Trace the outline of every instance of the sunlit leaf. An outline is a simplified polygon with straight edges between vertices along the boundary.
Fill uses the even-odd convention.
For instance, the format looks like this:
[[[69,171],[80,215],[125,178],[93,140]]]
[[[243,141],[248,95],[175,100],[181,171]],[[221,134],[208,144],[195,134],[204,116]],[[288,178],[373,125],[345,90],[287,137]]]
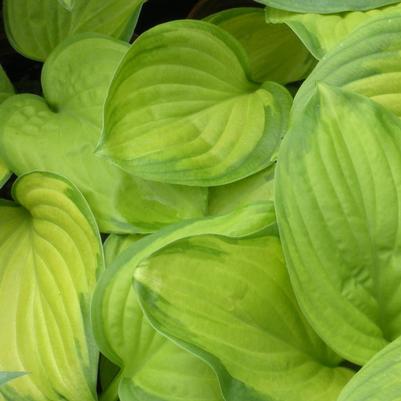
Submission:
[[[104,103],[108,87],[117,66],[128,49],[128,45],[102,36],[82,35],[68,40],[55,51],[45,64],[42,76],[44,98],[29,94],[17,95],[6,100],[0,107],[0,158],[4,160],[9,168],[18,175],[35,170],[46,170],[65,176],[80,189],[88,201],[98,222],[101,231],[122,233],[135,232],[152,232],[167,224],[188,218],[202,216],[205,211],[207,194],[205,190],[196,188],[185,188],[145,181],[128,175],[108,161],[97,157],[94,152],[101,130],[101,120]]]
[[[339,366],[340,360],[316,335],[303,317],[293,294],[278,238],[273,236],[257,236],[246,239],[231,239],[210,235],[183,239],[155,252],[151,257],[140,264],[135,273],[135,286],[146,314],[156,328],[210,363],[218,373],[224,396],[227,401],[270,401],[275,400],[298,401],[335,401],[338,394],[353,372]]]
[[[154,27],[136,40],[122,62],[113,80],[105,107],[104,131],[98,153],[107,157],[135,176],[162,182],[199,186],[223,185],[246,177],[271,165],[282,137],[286,130],[291,100],[289,93],[281,86],[270,81],[260,85],[250,80],[250,72],[245,52],[232,36],[212,24],[200,21],[174,21]]]
[[[90,327],[90,303],[96,280],[103,267],[103,256],[100,238],[94,218],[85,200],[78,190],[63,178],[47,173],[35,172],[22,177],[14,184],[13,193],[16,202],[1,201],[0,208],[0,371],[28,372],[27,375],[0,387],[0,394],[7,400],[27,400],[31,401],[56,400],[96,401],[97,361],[99,356]]]

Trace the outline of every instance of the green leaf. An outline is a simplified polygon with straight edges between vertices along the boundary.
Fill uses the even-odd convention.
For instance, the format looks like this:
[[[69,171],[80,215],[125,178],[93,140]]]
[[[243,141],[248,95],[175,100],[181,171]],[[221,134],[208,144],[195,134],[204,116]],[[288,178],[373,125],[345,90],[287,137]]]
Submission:
[[[136,296],[131,285],[132,276],[127,278],[125,283],[128,290],[123,307],[123,316],[121,321],[115,323],[123,329],[112,340],[119,357],[119,364],[122,370],[117,380],[119,397],[121,401],[146,401],[150,400],[165,401],[196,401],[200,400],[209,401],[222,401],[216,376],[209,366],[156,332],[144,317]],[[134,244],[140,245],[140,236],[119,236],[111,235],[105,243],[105,257],[110,267],[120,253]],[[121,313],[117,304],[112,305],[114,312]],[[115,391],[114,386],[110,386],[110,391]],[[110,318],[114,318],[111,311]]]
[[[280,152],[276,184],[276,212],[285,254],[293,285],[302,309],[317,332],[336,352],[354,363],[363,364],[388,343],[401,334],[401,309],[399,255],[401,244],[398,214],[401,208],[401,135],[401,122],[396,116],[364,97],[321,84],[302,114],[294,116],[293,124]]]
[[[298,36],[309,50],[317,59],[321,59],[326,53],[334,48],[355,29],[370,18],[389,12],[401,10],[401,4],[398,4],[364,12],[358,11],[354,12],[331,14],[294,13],[272,8],[266,8],[266,17],[268,22],[275,24],[287,24]]]
[[[274,197],[274,177],[275,165],[274,165],[256,174],[228,185],[213,187],[209,188],[208,207],[208,215],[219,215],[232,212],[240,208],[259,202],[266,202],[271,204],[271,218],[273,223],[275,220],[275,215],[273,199]]]
[[[12,171],[19,175],[35,170],[51,171],[66,177],[78,186],[88,201],[98,222],[101,231],[122,233],[139,232],[152,232],[166,225],[188,218],[202,216],[206,210],[207,194],[205,189],[180,187],[150,182],[130,176],[108,161],[95,156],[94,151],[100,135],[103,106],[110,82],[117,66],[128,49],[128,45],[99,35],[86,34],[67,40],[57,49],[44,65],[42,80],[44,98],[28,94],[14,96],[5,101],[0,107],[0,157]]]
[[[23,372],[1,372],[0,370],[0,386],[2,386],[8,382],[17,378],[24,376],[27,373]]]
[[[271,401],[275,400],[298,401],[335,401],[338,394],[352,374],[350,370],[339,367],[340,360],[317,336],[302,315],[293,294],[278,238],[273,236],[257,236],[246,239],[231,239],[210,235],[183,239],[160,250],[139,265],[135,273],[135,287],[146,315],[157,329],[192,352],[212,364],[219,376],[224,396],[227,401]]]
[[[14,89],[4,70],[0,64],[0,103],[1,103],[10,96],[14,93]],[[11,173],[2,160],[0,160],[0,190],[7,181],[11,175]]]
[[[399,0],[255,0],[270,7],[294,12],[307,13],[316,13],[327,14],[350,11],[364,11],[377,8],[391,4],[399,3]]]
[[[401,372],[401,338],[399,338],[385,348],[371,359],[354,377],[343,390],[339,397],[338,401],[399,401],[401,392],[401,383],[399,379]]]
[[[101,352],[116,364],[121,366],[123,362],[120,356],[128,354],[127,348],[132,347],[131,343],[124,340],[131,335],[131,326],[124,325],[125,315],[131,311],[125,309],[128,298],[132,296],[132,278],[137,265],[143,260],[159,249],[173,242],[191,235],[201,235],[206,234],[225,235],[231,237],[241,237],[251,235],[272,226],[275,222],[272,213],[271,202],[258,202],[238,209],[226,214],[197,220],[195,219],[169,226],[134,243],[104,271],[99,281],[93,298],[92,311],[93,324],[96,340]],[[113,241],[114,245],[109,245],[114,249],[119,249],[118,240],[111,237],[109,241]],[[136,241],[136,237],[126,237],[127,242]],[[107,260],[113,259],[106,255]]]
[[[75,0],[58,0],[59,2],[66,10],[71,11],[73,10],[75,4]]]
[[[232,36],[210,23],[186,20],[166,23],[149,30],[134,42],[114,77],[106,103],[104,130],[98,153],[109,158],[133,175],[156,181],[195,186],[210,186],[227,184],[255,173],[271,165],[287,125],[291,99],[289,93],[280,85],[270,82],[259,85],[249,79],[250,72],[246,55],[240,45]]]
[[[26,57],[34,60],[45,61],[54,49],[66,38],[77,33],[94,32],[103,34],[127,41],[131,38],[134,29],[144,0],[74,0],[74,2],[70,0],[4,0],[4,19],[7,36],[11,44],[15,49]]]
[[[205,20],[216,25],[225,30],[235,37],[242,45],[248,54],[251,68],[252,77],[257,81],[261,82],[269,80],[284,84],[296,81],[303,80],[311,71],[315,65],[315,61],[303,44],[291,30],[284,24],[266,24],[264,10],[259,8],[234,8],[219,12],[208,17]]]
[[[300,113],[310,99],[314,92],[317,83],[321,82],[366,96],[379,103],[399,116],[401,115],[401,13],[390,13],[372,18],[354,31],[319,63],[297,93],[294,104],[294,113]]]
[[[94,401],[96,397],[97,365],[98,355],[90,325],[90,303],[97,277],[103,269],[103,256],[100,236],[93,216],[87,203],[78,190],[63,178],[49,173],[35,172],[19,178],[13,186],[13,196],[17,203],[1,200],[0,207],[0,325],[0,371],[24,371],[30,374],[0,387],[0,394],[7,400],[19,401],[64,400]]]

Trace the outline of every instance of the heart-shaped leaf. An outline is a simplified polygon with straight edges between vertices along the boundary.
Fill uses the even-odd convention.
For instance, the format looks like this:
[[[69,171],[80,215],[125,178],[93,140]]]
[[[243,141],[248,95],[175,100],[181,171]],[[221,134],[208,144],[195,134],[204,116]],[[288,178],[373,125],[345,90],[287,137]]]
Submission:
[[[218,373],[224,396],[227,401],[311,401],[335,401],[338,394],[352,375],[351,371],[339,366],[340,360],[318,337],[302,315],[293,294],[278,238],[274,236],[265,235],[244,239],[231,239],[210,235],[183,239],[157,251],[137,267],[135,274],[135,286],[146,314],[156,328],[181,345],[210,363]]]
[[[158,229],[164,225],[188,218],[202,216],[206,208],[207,194],[205,189],[180,187],[150,182],[130,176],[109,162],[96,156],[94,150],[100,135],[101,117],[107,90],[115,70],[128,48],[126,44],[105,37],[89,34],[70,39],[63,43],[52,55],[45,64],[42,76],[44,98],[28,94],[14,96],[6,100],[0,107],[0,156],[11,170],[18,175],[35,170],[51,171],[66,177],[78,186],[88,201],[98,222],[101,231],[122,233],[137,232],[150,232]]]
[[[255,0],[270,7],[294,12],[307,13],[316,13],[327,14],[350,11],[363,11],[377,8],[391,4],[399,3],[399,0]]]
[[[345,13],[329,14],[295,13],[272,8],[266,8],[266,15],[267,21],[276,24],[286,24],[295,32],[305,45],[316,58],[320,59],[329,51],[333,49],[354,30],[369,19],[387,12],[401,11],[401,4],[397,4],[381,8],[363,12],[359,11]]]
[[[399,401],[401,394],[401,384],[400,380],[401,370],[401,337],[390,344],[372,358],[354,377],[346,386],[341,393],[338,401]]]
[[[104,130],[99,153],[108,157],[133,175],[156,181],[197,186],[207,186],[222,185],[244,178],[269,166],[272,162],[287,126],[291,97],[283,87],[270,81],[260,85],[250,80],[250,72],[246,55],[239,43],[230,34],[205,21],[171,21],[151,29],[136,40],[122,62],[113,80],[105,106]]]
[[[381,16],[373,17],[355,30],[320,62],[297,93],[294,104],[294,113],[301,113],[301,109],[306,105],[315,91],[316,83],[323,82],[332,86],[340,87],[350,91],[364,95],[379,103],[399,116],[401,115],[401,13],[388,12]]]
[[[321,84],[317,91],[301,114],[295,115],[292,127],[280,151],[276,184],[276,211],[284,249],[294,288],[303,311],[320,336],[338,353],[354,363],[363,364],[388,343],[401,335],[401,273],[399,259],[401,248],[401,234],[399,228],[399,215],[401,208],[401,121],[393,114],[365,97]]]
[[[0,203],[0,371],[21,371],[30,373],[0,387],[0,394],[7,400],[28,400],[32,401],[55,400],[73,400],[96,401],[97,361],[99,356],[90,327],[90,303],[97,276],[103,270],[103,255],[100,237],[94,218],[86,201],[76,188],[63,178],[49,173],[35,172],[19,178],[13,186],[13,195],[17,203],[6,201]]]
[[[155,331],[144,317],[136,296],[130,284],[132,276],[125,279],[130,291],[126,295],[122,320],[118,324],[123,330],[113,340],[114,349],[119,353],[119,364],[122,370],[105,394],[118,390],[119,400],[124,401],[146,401],[150,399],[169,401],[222,401],[221,395],[216,376],[210,367],[190,353],[181,348]],[[117,236],[113,235],[106,241],[105,248],[106,263],[111,266],[120,253],[140,240],[140,236]],[[112,309],[119,313],[118,303],[117,303]]]
[[[269,80],[284,84],[304,79],[311,71],[315,65],[315,61],[303,44],[291,30],[284,24],[266,24],[264,10],[259,8],[244,8],[229,9],[209,16],[205,20],[216,25],[230,33],[242,44],[248,55],[253,79],[260,82]]]
[[[77,33],[96,32],[127,41],[131,38],[134,29],[144,0],[73,0],[27,0],[4,0],[4,18],[7,35],[10,42],[15,49],[26,57],[44,62],[58,44],[68,37]]]

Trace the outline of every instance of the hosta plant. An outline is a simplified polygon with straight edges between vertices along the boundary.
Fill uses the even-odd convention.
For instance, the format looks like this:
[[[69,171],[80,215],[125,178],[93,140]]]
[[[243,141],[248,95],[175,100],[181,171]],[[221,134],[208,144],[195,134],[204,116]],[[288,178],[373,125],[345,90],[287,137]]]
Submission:
[[[396,0],[293,0],[225,1],[216,6],[219,12],[199,19],[167,18],[167,11],[175,13],[174,1],[163,7],[155,1],[76,0],[4,0],[4,31],[11,45],[31,62],[14,53],[15,68],[11,68],[9,50],[0,53],[5,69],[0,72],[0,401],[401,401],[401,3]],[[202,0],[190,15],[209,8]]]

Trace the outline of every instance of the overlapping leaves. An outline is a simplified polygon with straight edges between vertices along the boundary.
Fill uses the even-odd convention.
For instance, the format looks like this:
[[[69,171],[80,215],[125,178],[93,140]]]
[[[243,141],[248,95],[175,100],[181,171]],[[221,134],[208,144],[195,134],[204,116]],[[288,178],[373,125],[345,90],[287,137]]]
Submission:
[[[109,162],[97,157],[94,152],[101,130],[102,110],[108,87],[118,64],[128,49],[128,45],[110,38],[90,34],[76,37],[66,41],[55,51],[46,63],[43,70],[42,79],[44,98],[28,94],[17,95],[8,99],[0,108],[0,156],[11,170],[18,175],[34,170],[43,170],[55,172],[68,178],[81,190],[88,201],[96,217],[101,230],[105,232],[151,232],[167,224],[191,217],[202,216],[206,208],[206,191],[195,188],[183,188],[170,185],[148,182],[136,177],[131,177]]]
[[[245,52],[233,37],[214,25],[198,21],[175,21],[155,27],[141,36],[133,45],[122,62],[113,80],[105,106],[104,130],[99,153],[110,158],[133,175],[156,181],[178,184],[204,186],[222,185],[244,178],[269,166],[275,159],[276,151],[286,130],[291,99],[286,90],[278,84],[271,82],[257,84],[250,79],[251,74]]]

